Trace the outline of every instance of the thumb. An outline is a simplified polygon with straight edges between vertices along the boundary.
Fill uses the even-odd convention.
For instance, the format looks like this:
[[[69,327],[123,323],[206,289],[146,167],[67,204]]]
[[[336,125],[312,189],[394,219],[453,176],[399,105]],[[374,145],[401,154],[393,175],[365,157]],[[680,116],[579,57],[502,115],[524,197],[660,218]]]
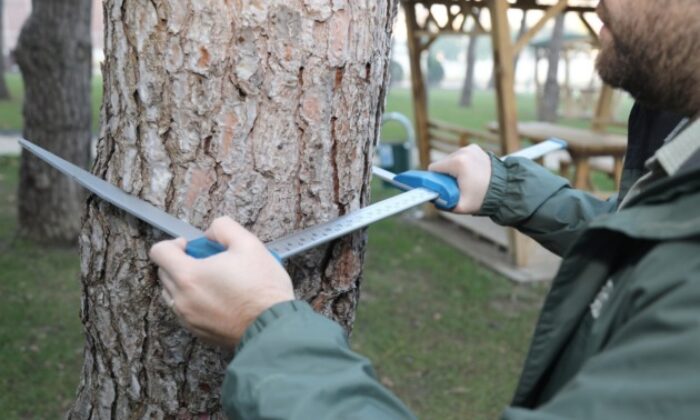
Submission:
[[[259,242],[256,236],[229,217],[221,217],[214,220],[210,227],[205,233],[207,238],[223,245],[228,249],[239,249],[251,243]]]

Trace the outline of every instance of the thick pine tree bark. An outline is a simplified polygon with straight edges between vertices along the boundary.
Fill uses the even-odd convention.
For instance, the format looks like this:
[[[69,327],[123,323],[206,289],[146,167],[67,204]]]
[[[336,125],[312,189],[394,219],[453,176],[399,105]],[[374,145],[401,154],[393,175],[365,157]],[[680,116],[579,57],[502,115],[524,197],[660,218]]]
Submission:
[[[22,28],[15,55],[23,76],[25,86],[23,134],[26,138],[80,166],[86,167],[90,161],[91,109],[90,87],[91,75],[91,43],[90,32],[91,0],[32,0],[32,13]],[[52,169],[31,154],[23,153],[21,163],[19,193],[19,222],[22,233],[41,242],[66,243],[76,243],[80,228],[80,215],[84,207],[84,191],[73,182]]]
[[[11,98],[10,93],[6,83],[5,76],[5,60],[4,45],[4,13],[4,1],[0,0],[0,100],[6,100]]]
[[[242,1],[218,0],[161,0],[143,1],[105,0],[106,33],[103,122],[94,172],[108,181],[203,229],[217,216],[229,215],[267,241],[367,205],[372,151],[379,132],[389,64],[390,33],[396,6],[395,1],[306,0]],[[85,361],[78,396],[69,418],[193,418],[202,415],[220,418],[219,388],[232,354],[204,345],[184,331],[160,299],[160,287],[146,252],[159,233],[97,199],[91,197],[81,237],[83,295],[81,313],[86,333]],[[354,319],[364,255],[365,233],[354,234],[288,262],[298,297],[350,329]]]

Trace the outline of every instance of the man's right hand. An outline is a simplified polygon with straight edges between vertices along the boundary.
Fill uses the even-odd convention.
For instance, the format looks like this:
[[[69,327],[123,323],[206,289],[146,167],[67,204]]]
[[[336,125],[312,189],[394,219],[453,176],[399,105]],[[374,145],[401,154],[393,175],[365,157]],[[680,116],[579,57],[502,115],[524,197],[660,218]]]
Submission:
[[[492,170],[490,156],[486,153],[477,145],[470,145],[455,152],[445,158],[430,165],[428,169],[434,172],[444,173],[452,176],[457,179],[460,192],[460,198],[458,204],[452,212],[464,214],[472,214],[478,212],[481,208],[485,199],[490,183]]]
[[[248,326],[263,312],[275,304],[295,299],[291,280],[282,266],[256,237],[229,217],[215,219],[207,233],[206,237],[227,247],[226,251],[204,259],[194,259],[185,253],[186,241],[182,238],[157,243],[151,248],[150,257],[159,267],[158,274],[163,287],[163,298],[189,331],[208,342],[227,348],[234,348],[240,340]]]

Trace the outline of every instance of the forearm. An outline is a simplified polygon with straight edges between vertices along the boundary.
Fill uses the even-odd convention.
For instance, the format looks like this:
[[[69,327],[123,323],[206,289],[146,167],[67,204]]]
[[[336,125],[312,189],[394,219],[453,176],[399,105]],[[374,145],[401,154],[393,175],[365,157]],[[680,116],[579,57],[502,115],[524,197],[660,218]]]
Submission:
[[[615,200],[602,200],[589,193],[572,189],[567,180],[552,173],[548,170],[530,160],[519,158],[512,158],[503,162],[492,156],[492,177],[486,197],[479,214],[484,216],[488,216],[498,224],[513,227],[536,240],[546,248],[559,255],[564,253],[590,221],[601,215],[615,210]]]
[[[367,359],[350,350],[344,331],[339,325],[314,312],[306,303],[295,301],[277,305],[261,315],[247,331],[237,354],[227,370],[221,397],[228,417],[244,419],[273,418],[297,419],[320,418],[378,418],[395,419],[414,418],[409,410],[388,390],[376,380],[371,364]]]

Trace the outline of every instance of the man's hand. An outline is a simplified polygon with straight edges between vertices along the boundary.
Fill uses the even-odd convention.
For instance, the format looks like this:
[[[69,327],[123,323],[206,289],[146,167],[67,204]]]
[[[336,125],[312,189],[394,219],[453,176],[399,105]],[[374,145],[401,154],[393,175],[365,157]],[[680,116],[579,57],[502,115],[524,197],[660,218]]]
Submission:
[[[205,259],[195,259],[184,253],[186,242],[183,238],[156,243],[150,250],[150,257],[159,267],[158,274],[163,287],[163,298],[187,329],[207,342],[229,348],[234,348],[240,340],[246,329],[263,311],[278,303],[294,299],[293,287],[288,274],[256,237],[231,219],[227,217],[216,219],[206,233],[206,237],[227,247],[227,251]]]
[[[491,158],[478,145],[471,145],[455,152],[445,158],[430,165],[428,169],[431,171],[443,173],[450,175],[457,179],[460,192],[460,198],[458,204],[452,211],[456,213],[469,214],[476,213],[482,207],[490,182],[492,170],[491,167]]]

